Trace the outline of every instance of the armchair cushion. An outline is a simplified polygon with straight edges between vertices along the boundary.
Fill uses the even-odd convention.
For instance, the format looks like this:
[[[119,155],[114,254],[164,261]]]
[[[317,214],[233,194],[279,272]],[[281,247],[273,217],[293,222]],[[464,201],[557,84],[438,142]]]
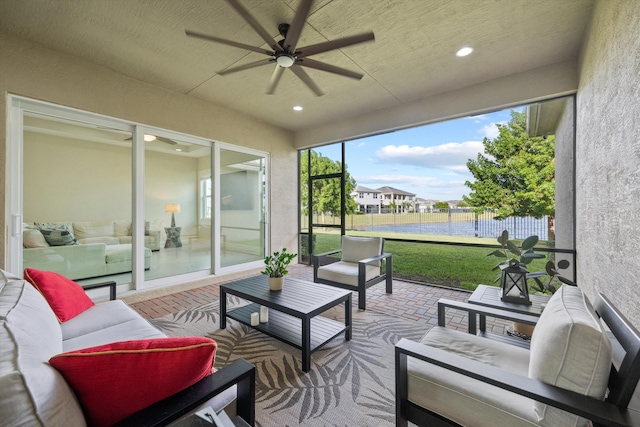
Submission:
[[[357,263],[364,259],[377,256],[382,254],[383,241],[382,238],[374,237],[369,238],[363,237],[358,237],[343,235],[342,238],[342,261],[346,262]],[[379,266],[381,262],[377,261],[373,265]]]
[[[605,397],[612,360],[611,344],[591,304],[578,287],[564,285],[550,299],[535,328],[531,342],[529,377],[601,400]],[[534,406],[539,421],[549,425],[587,425],[587,421],[567,412],[536,402]]]
[[[201,337],[181,337],[144,340],[124,341],[60,354],[50,358],[49,363],[61,373],[74,390],[90,426],[109,426],[146,407],[189,387],[212,373],[217,343],[212,339]]]
[[[437,366],[411,358],[409,358],[407,371],[408,379],[408,397],[411,402],[440,414],[462,425],[487,426],[508,426],[512,427],[537,426],[534,410],[530,399]],[[527,375],[529,353],[526,349],[501,342],[492,340],[455,330],[435,326],[419,341],[423,344],[503,369],[523,376]]]
[[[79,284],[55,272],[43,271],[32,268],[27,268],[24,272],[24,279],[31,283],[45,298],[58,319],[61,323],[69,320],[95,305]]]
[[[349,262],[339,261],[334,263],[323,266],[317,271],[318,278],[350,285],[356,287],[358,286],[358,281],[359,271],[357,262]],[[365,268],[365,281],[368,281],[380,275],[380,267],[367,264]]]

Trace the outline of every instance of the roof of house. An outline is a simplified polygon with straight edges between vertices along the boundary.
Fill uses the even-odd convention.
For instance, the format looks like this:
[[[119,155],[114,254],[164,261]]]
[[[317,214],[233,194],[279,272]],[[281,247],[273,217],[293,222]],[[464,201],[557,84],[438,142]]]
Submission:
[[[378,190],[382,193],[384,193],[389,194],[387,193],[399,195],[415,196],[416,194],[408,192],[402,190],[387,186],[383,186],[385,187],[380,187]]]
[[[380,193],[381,191],[375,189],[371,189],[363,186],[357,185],[356,186],[353,192],[361,192],[376,193]]]

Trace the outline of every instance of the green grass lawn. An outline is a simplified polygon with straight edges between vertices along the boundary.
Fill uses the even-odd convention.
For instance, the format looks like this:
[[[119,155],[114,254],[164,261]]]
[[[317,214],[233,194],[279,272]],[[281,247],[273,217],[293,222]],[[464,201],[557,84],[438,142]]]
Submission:
[[[494,285],[499,286],[494,282],[500,271],[492,271],[493,267],[500,262],[500,258],[487,256],[493,249],[471,247],[416,243],[396,242],[386,240],[385,245],[385,252],[393,253],[393,276],[397,278],[464,289],[473,290],[480,284]],[[493,245],[497,243],[495,239],[477,238],[457,238],[449,236],[434,236],[385,233],[378,233],[374,235],[388,238],[392,237],[408,239],[489,244]],[[315,234],[316,242],[314,253],[320,253],[325,252],[339,248],[339,233],[333,231]],[[529,271],[543,271],[547,259],[539,259],[529,265]],[[356,233],[359,235],[373,235],[373,233]]]

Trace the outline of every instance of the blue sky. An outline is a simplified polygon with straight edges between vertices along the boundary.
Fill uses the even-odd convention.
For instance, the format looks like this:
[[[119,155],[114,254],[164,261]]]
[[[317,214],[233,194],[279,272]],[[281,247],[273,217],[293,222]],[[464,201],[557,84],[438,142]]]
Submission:
[[[355,178],[358,185],[374,189],[384,186],[389,186],[416,194],[420,198],[444,201],[453,200],[461,200],[463,195],[469,195],[469,188],[464,185],[465,181],[474,179],[465,165],[469,158],[476,158],[478,153],[483,151],[483,137],[496,138],[498,131],[496,124],[504,124],[510,120],[510,109],[502,111],[465,118],[385,134],[346,142],[346,161],[349,173]],[[316,148],[317,151],[334,160],[340,160],[339,143],[338,145]]]

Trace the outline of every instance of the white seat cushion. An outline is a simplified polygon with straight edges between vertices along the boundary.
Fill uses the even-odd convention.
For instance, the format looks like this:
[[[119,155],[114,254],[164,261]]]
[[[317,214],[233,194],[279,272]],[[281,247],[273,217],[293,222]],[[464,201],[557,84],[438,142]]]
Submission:
[[[411,402],[428,409],[462,425],[478,427],[485,426],[489,427],[502,426],[516,427],[527,426],[538,426],[531,400],[494,386],[489,385],[443,368],[409,357],[408,362],[408,397]],[[442,327],[433,327],[420,342],[426,345],[448,351],[467,358],[498,367],[523,376],[527,376],[529,357],[529,351],[523,348]]]
[[[122,341],[158,338],[164,338],[167,336],[151,325],[145,318],[139,318],[111,326],[102,330],[98,330],[93,332],[62,341],[63,352],[67,352],[80,349]]]
[[[140,315],[122,300],[114,300],[97,304],[73,318],[60,324],[62,335],[62,340],[67,340],[96,331],[102,330],[106,328],[132,320],[139,319]]]
[[[532,337],[529,373],[530,377],[538,380],[602,400],[606,392],[612,361],[611,344],[603,329],[601,323],[589,301],[578,287],[564,285],[550,299],[536,326]],[[535,409],[539,421],[547,425],[558,425],[585,426],[589,424],[586,420],[552,407],[539,403],[535,403]]]
[[[358,263],[339,261],[334,263],[322,266],[318,268],[318,278],[324,279],[357,287],[358,283]],[[366,270],[365,279],[368,281],[380,275],[380,266],[366,265],[365,272]]]

